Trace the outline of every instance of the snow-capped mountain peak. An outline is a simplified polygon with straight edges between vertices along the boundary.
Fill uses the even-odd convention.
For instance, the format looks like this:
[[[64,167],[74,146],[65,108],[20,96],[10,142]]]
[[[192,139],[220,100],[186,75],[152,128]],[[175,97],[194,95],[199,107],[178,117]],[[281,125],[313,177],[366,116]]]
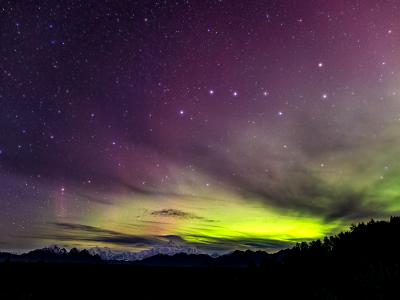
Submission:
[[[194,254],[203,254],[205,253],[194,247],[181,246],[171,241],[167,243],[167,244],[138,252],[120,251],[107,248],[103,248],[97,247],[89,249],[89,253],[93,255],[97,254],[104,260],[108,260],[131,261],[140,260],[156,255],[169,255],[171,256],[179,253]]]
[[[49,246],[44,248],[41,250],[48,252],[60,255],[66,254],[68,251],[64,248],[62,248],[56,245],[51,245]]]

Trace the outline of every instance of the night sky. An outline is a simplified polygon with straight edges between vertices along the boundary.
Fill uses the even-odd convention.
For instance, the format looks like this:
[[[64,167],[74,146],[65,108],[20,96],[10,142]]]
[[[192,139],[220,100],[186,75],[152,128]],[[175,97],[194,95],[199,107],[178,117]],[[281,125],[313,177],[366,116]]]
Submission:
[[[0,1],[0,248],[21,251],[52,244],[83,248],[100,247],[136,251],[173,244],[213,251],[240,249],[263,249],[271,251],[341,231],[353,223],[400,214],[400,5],[398,1],[343,0],[327,1],[218,0],[154,1],[69,0],[65,1]]]

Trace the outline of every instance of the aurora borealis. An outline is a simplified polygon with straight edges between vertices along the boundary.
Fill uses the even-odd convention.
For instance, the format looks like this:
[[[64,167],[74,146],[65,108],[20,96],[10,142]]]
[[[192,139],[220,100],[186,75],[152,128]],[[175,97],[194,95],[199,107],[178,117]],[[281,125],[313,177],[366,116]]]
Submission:
[[[174,242],[212,252],[239,249],[264,249],[270,251],[339,232],[354,223],[372,218],[386,218],[400,213],[400,13],[398,1],[322,1],[238,1],[234,0],[178,1],[2,1],[0,7],[0,249],[23,250],[54,244],[81,248],[102,247],[138,251]]]

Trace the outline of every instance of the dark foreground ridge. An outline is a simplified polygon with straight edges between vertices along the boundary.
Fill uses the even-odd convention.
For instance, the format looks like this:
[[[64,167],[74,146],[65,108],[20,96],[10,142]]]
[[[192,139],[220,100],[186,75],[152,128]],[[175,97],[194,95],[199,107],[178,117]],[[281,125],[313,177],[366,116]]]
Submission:
[[[258,295],[265,299],[278,299],[294,297],[299,299],[397,299],[400,295],[400,217],[392,217],[389,222],[372,220],[366,224],[362,223],[351,227],[350,231],[308,243],[303,242],[290,249],[283,250],[274,254],[258,251],[236,251],[230,254],[216,258],[205,255],[195,255],[179,254],[172,256],[157,255],[137,262],[121,263],[103,261],[97,256],[93,256],[86,250],[79,251],[74,249],[69,252],[61,249],[57,252],[44,249],[36,250],[20,256],[4,253],[0,253],[0,299],[93,299],[97,297],[113,299],[155,299],[162,298],[189,299],[198,298],[211,299],[215,298],[226,299],[233,298],[250,299]]]

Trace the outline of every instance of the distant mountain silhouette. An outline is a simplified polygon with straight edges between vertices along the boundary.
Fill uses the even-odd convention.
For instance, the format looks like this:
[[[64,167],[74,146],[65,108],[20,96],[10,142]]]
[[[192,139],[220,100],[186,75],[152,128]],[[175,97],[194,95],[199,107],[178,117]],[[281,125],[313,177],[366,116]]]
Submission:
[[[393,217],[388,221],[371,221],[354,225],[346,232],[310,242],[302,242],[291,248],[271,254],[261,251],[237,251],[218,257],[201,254],[187,254],[163,255],[159,254],[136,261],[106,261],[86,250],[73,249],[69,251],[55,246],[32,251],[21,255],[0,252],[0,299],[53,299],[56,294],[66,299],[75,299],[77,291],[86,291],[86,298],[131,298],[133,290],[135,296],[148,295],[142,299],[164,298],[168,295],[174,298],[185,299],[195,291],[196,298],[245,299],[252,299],[262,295],[269,299],[400,299],[399,285],[400,281],[400,217]],[[13,284],[18,284],[18,289],[12,288]],[[59,290],[64,290],[62,295],[57,294]],[[66,282],[71,290],[65,288]]]
[[[292,248],[282,250],[277,253],[272,254],[262,251],[237,251],[217,257],[212,257],[189,248],[190,252],[184,252],[187,248],[174,248],[161,251],[152,250],[138,256],[133,253],[130,257],[133,265],[148,266],[158,266],[177,267],[181,266],[190,267],[243,267],[266,267],[270,265],[279,265],[286,266],[291,265],[314,264],[315,262],[340,261],[362,262],[383,261],[398,261],[400,250],[400,217],[391,217],[389,222],[372,220],[365,224],[352,225],[349,231],[340,233],[335,236],[326,237],[322,240],[299,243]],[[92,262],[99,263],[106,262],[96,253],[101,253],[101,249],[91,250],[79,250],[74,248],[69,251],[56,245],[46,248],[34,250],[20,255],[0,252],[0,261],[5,260],[56,262]],[[108,262],[112,262],[114,257],[122,254],[107,252]]]
[[[140,261],[134,262],[135,265],[143,266],[168,267],[207,267],[212,266],[213,258],[208,255],[200,254],[194,255],[192,254],[181,253],[170,256],[164,255],[159,254],[145,259]]]
[[[170,256],[181,253],[192,254],[206,254],[195,247],[192,247],[171,241],[170,240],[167,244],[160,246],[155,247],[138,252],[120,251],[112,249],[99,247],[88,249],[92,255],[98,254],[103,260],[107,260],[112,261],[112,260],[125,261],[133,261],[140,260],[157,255],[165,255]]]
[[[60,248],[57,246],[55,246],[35,250],[19,255],[1,252],[0,253],[0,262],[5,260],[9,261],[28,262],[47,262],[70,263],[77,262],[86,263],[97,263],[101,262],[101,258],[97,255],[91,255],[87,249],[81,250],[74,248],[68,251],[64,248]]]
[[[190,254],[182,253],[171,256],[163,255],[157,255],[132,263],[139,266],[174,267],[222,267],[237,268],[260,267],[267,262],[274,256],[263,251],[259,251],[255,252],[248,250],[246,251],[235,251],[231,253],[214,258],[208,255],[202,254]]]

